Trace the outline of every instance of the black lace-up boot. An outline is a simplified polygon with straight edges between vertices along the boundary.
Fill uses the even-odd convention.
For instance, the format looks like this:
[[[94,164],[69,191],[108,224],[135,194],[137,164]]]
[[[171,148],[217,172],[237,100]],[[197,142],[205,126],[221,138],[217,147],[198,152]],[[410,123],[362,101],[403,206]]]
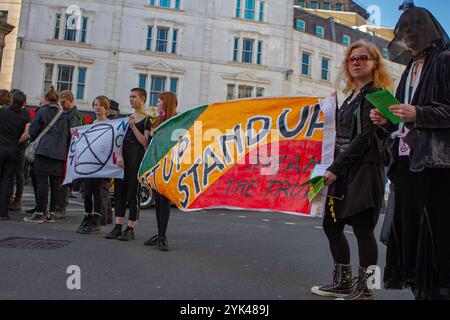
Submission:
[[[352,292],[352,272],[351,265],[336,264],[333,272],[333,280],[330,285],[322,286],[315,286],[310,289],[312,293],[320,296],[341,298],[344,297]]]
[[[369,288],[368,282],[371,277],[374,273],[374,270],[369,270],[365,268],[360,267],[358,277],[353,279],[353,288],[351,293],[343,298],[337,300],[370,300],[374,299],[374,292],[373,288]]]

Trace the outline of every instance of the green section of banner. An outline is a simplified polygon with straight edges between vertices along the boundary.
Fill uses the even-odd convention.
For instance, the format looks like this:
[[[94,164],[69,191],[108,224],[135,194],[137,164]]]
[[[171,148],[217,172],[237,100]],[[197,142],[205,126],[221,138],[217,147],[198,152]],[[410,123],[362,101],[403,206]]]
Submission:
[[[176,130],[189,130],[193,125],[195,121],[209,105],[205,105],[187,111],[175,117],[170,119],[157,128],[151,143],[147,151],[140,168],[139,175],[141,175],[158,163],[172,148],[178,141],[179,136],[172,140],[172,133]],[[159,141],[157,145],[153,143],[153,140]]]

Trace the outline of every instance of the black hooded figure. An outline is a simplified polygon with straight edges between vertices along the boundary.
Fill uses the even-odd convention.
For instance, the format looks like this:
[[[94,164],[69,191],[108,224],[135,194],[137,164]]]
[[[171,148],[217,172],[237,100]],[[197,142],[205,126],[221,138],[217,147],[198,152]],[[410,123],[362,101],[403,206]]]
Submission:
[[[407,64],[396,93],[396,98],[403,104],[391,107],[391,111],[403,121],[400,125],[387,129],[393,134],[391,147],[392,161],[389,172],[389,177],[395,186],[395,211],[389,239],[384,277],[385,287],[392,289],[411,288],[416,299],[450,299],[450,210],[447,205],[447,199],[450,195],[450,62],[449,37],[440,24],[428,10],[416,6],[409,0],[400,8],[404,11],[395,28],[395,37],[389,47],[391,59],[397,62]]]

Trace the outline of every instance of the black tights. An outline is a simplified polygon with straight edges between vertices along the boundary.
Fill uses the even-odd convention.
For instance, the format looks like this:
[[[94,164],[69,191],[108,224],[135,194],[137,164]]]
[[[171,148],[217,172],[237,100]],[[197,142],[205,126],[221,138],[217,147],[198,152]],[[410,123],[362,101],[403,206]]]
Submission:
[[[161,237],[166,237],[166,232],[168,224],[170,213],[170,200],[156,191],[156,190],[152,189],[152,191],[155,197],[156,215],[158,230],[158,236]]]
[[[359,255],[360,266],[366,268],[373,265],[377,265],[378,257],[378,249],[376,240],[374,234],[374,228],[372,208],[364,211],[349,218],[345,219],[345,221],[340,220],[334,221],[327,207],[323,221],[323,227],[326,235],[329,241],[330,248],[334,261],[339,264],[350,264],[350,250],[348,242],[344,234],[344,228],[346,224],[352,225],[354,233],[357,239]]]

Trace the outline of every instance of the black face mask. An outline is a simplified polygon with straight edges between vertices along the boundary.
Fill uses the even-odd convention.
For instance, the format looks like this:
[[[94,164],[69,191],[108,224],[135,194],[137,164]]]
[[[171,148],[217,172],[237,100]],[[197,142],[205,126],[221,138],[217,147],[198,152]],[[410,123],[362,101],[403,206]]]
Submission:
[[[389,45],[388,49],[390,54],[391,60],[398,63],[406,64],[412,59],[422,58],[437,47],[446,50],[449,46],[449,38],[447,34],[440,24],[435,18],[427,9],[416,7],[409,5],[405,11],[399,19],[395,28],[395,37]]]

